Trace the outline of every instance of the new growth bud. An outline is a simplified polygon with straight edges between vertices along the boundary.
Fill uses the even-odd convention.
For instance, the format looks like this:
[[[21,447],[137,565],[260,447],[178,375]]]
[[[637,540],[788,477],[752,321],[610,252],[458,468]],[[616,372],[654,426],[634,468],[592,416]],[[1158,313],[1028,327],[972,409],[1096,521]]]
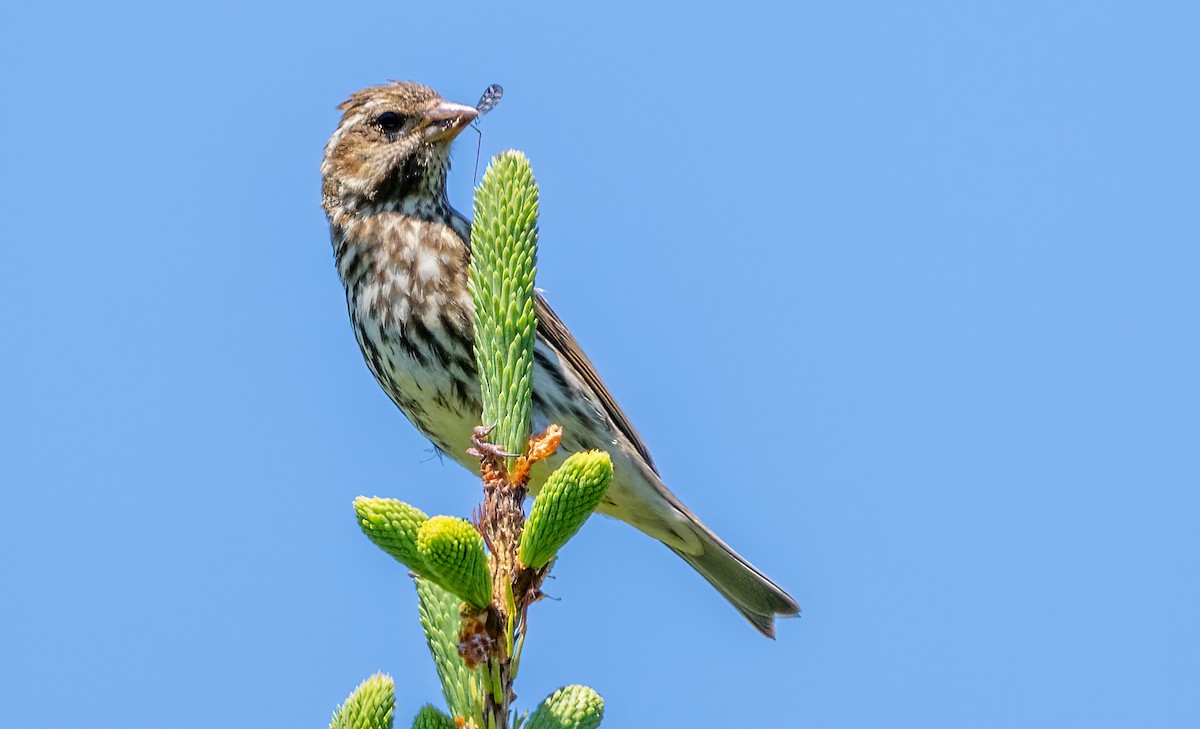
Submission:
[[[419,574],[424,574],[422,561],[416,545],[418,530],[429,518],[416,507],[394,499],[359,497],[355,500],[354,505],[360,527],[370,540],[390,555]]]
[[[483,690],[480,680],[480,672],[468,669],[458,651],[458,644],[460,637],[462,599],[424,578],[417,578],[415,584],[418,597],[420,622],[437,671],[448,708],[457,717],[480,717],[483,709]]]
[[[455,721],[432,705],[427,704],[417,714],[412,724],[412,729],[458,729]]]
[[[519,557],[522,564],[535,569],[545,566],[568,540],[576,534],[602,499],[612,479],[613,469],[610,456],[604,451],[594,451],[573,454],[547,479],[535,501],[521,539]]]
[[[383,674],[375,674],[361,683],[335,712],[329,729],[392,729],[395,700],[393,678]]]
[[[536,327],[534,292],[537,246],[538,189],[528,160],[519,152],[506,152],[497,156],[489,166],[475,197],[471,253],[469,268],[469,284],[476,307],[475,336],[475,353],[481,388],[484,425],[496,427],[490,442],[511,453],[521,453],[530,430],[533,356]]]
[[[417,537],[417,549],[428,576],[445,589],[453,593],[474,607],[481,610],[491,602],[491,578],[482,538],[470,521],[448,516],[435,516],[421,525]]]
[[[593,690],[583,685],[571,685],[559,689],[546,698],[529,718],[528,722],[524,725],[525,729],[596,729],[600,724],[603,717],[604,703],[601,697]]]

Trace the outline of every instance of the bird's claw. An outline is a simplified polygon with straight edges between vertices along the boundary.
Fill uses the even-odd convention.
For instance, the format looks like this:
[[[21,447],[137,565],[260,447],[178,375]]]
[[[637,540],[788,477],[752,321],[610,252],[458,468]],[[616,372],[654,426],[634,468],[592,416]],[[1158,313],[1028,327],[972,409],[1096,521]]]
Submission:
[[[487,442],[486,438],[492,433],[496,426],[476,426],[471,437],[472,447],[467,450],[468,455],[478,458],[514,458],[519,456],[502,450],[498,445]]]

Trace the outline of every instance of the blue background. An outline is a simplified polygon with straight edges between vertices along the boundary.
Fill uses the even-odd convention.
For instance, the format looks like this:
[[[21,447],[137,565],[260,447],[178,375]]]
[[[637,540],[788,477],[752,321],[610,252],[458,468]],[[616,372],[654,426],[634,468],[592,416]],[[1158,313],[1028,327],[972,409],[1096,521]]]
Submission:
[[[543,193],[541,284],[649,442],[669,484],[718,532],[799,598],[806,616],[781,624],[777,642],[764,641],[673,555],[620,523],[596,518],[567,549],[546,602],[536,607],[518,691],[525,708],[562,683],[589,683],[608,700],[607,726],[1022,727],[1194,726],[1200,723],[1199,542],[1200,274],[1199,12],[1193,2],[735,4],[641,3],[522,9],[435,3],[272,3],[229,9],[216,2],[24,4],[7,9],[3,33],[0,318],[6,344],[0,363],[0,700],[8,726],[111,727],[320,726],[356,683],[378,669],[397,676],[399,727],[438,692],[404,571],[358,533],[349,503],[359,493],[399,496],[433,513],[467,514],[479,495],[467,472],[439,461],[373,383],[350,333],[319,201],[321,150],[349,91],[391,78],[415,78],[469,104],[493,81],[508,93],[483,126],[482,157],[513,146],[531,156]],[[476,136],[458,143],[451,199],[469,210]]]

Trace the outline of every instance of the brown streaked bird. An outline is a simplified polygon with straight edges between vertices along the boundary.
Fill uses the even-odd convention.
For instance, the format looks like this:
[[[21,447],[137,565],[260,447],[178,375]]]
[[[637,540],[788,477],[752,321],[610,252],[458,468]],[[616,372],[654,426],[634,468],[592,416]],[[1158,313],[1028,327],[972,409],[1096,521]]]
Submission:
[[[411,82],[395,82],[359,90],[338,108],[345,113],[326,146],[322,167],[323,203],[329,222],[337,269],[344,285],[351,322],[366,362],[382,388],[413,424],[443,452],[473,471],[479,461],[468,455],[473,428],[481,423],[481,402],[472,348],[474,310],[467,283],[471,223],[448,204],[446,185],[451,142],[479,114],[473,107],[446,101],[430,88]],[[662,482],[648,450],[567,328],[539,294],[536,300],[538,323],[533,382],[533,426],[536,432],[554,422],[564,426],[564,445],[548,465],[535,466],[530,485],[534,496],[547,474],[571,452],[599,448],[611,453],[615,476],[599,512],[622,520],[666,545],[691,565],[764,635],[774,637],[774,616],[798,614],[798,605],[791,597],[705,527]]]

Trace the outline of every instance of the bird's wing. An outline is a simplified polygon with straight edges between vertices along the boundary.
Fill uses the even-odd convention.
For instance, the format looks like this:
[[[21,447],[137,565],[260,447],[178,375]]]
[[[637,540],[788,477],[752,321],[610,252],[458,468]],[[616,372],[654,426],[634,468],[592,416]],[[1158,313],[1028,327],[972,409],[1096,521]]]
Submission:
[[[633,426],[603,382],[594,367],[570,332],[541,295],[537,293],[535,297],[535,307],[539,332],[554,351],[573,368],[578,377],[592,389],[609,417],[654,472],[658,473],[647,447]]]

